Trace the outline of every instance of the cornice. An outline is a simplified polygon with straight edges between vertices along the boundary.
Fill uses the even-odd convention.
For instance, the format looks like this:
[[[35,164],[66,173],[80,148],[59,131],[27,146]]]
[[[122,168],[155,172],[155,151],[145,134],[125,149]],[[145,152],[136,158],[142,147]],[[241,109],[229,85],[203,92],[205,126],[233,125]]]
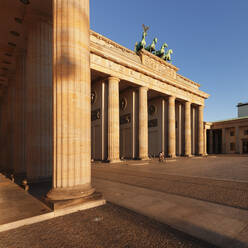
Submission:
[[[135,52],[119,44],[104,36],[92,30],[90,30],[90,35],[91,35],[97,38],[97,39],[105,41],[107,43],[112,45],[117,48],[122,50],[124,52],[129,53],[133,55],[138,55]]]
[[[215,129],[219,127],[220,126],[226,126],[230,127],[230,125],[244,124],[248,125],[248,117],[243,117],[245,118],[241,118],[226,120],[214,122],[212,122],[212,126],[214,130]]]
[[[198,87],[202,86],[200,84],[193,81],[177,73],[177,77],[181,78],[186,81]]]

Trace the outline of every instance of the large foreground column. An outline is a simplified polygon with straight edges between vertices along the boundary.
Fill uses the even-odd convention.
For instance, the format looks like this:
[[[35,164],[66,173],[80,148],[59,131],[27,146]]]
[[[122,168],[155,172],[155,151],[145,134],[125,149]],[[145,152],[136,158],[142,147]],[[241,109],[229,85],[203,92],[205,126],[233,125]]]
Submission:
[[[120,161],[119,149],[119,133],[120,135],[119,118],[119,79],[114,77],[109,77],[108,86],[108,159],[110,163],[112,163]]]
[[[198,107],[198,155],[201,155],[202,156],[204,152],[204,148],[203,135],[203,111],[204,107],[201,105],[199,106]]]
[[[189,156],[188,157],[192,155],[191,152],[191,104],[190,102],[186,102],[185,105],[185,156]]]
[[[148,113],[147,104],[148,106],[147,96],[148,88],[146,87],[140,87],[139,90],[139,158],[143,160],[148,159]]]
[[[53,36],[53,124],[54,131],[53,136],[53,188],[48,194],[48,198],[55,200],[73,199],[88,196],[94,192],[91,186],[90,135],[91,126],[90,115],[90,63],[89,34],[89,0],[53,0],[53,19],[54,23]]]
[[[175,129],[175,97],[173,96],[169,96],[168,107],[168,155],[171,157],[175,157],[176,140]]]

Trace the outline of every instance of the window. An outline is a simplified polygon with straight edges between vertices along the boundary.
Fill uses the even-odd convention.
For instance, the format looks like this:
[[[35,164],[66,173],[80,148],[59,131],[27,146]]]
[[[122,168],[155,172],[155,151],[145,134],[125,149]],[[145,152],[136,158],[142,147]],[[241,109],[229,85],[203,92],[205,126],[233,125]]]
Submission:
[[[235,149],[235,143],[230,143],[230,151],[234,151]]]
[[[245,130],[244,131],[244,135],[248,135],[248,129],[247,129]]]
[[[234,136],[234,131],[230,131],[230,136]]]

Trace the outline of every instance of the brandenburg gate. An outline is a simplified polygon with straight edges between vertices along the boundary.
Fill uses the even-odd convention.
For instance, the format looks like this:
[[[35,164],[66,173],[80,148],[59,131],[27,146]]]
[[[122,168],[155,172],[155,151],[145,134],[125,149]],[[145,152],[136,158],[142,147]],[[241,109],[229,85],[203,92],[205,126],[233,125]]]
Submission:
[[[0,169],[16,175],[23,175],[29,183],[52,179],[54,185],[46,197],[52,201],[69,200],[81,198],[94,194],[94,190],[91,185],[91,160],[97,160],[113,163],[126,159],[149,159],[163,151],[167,157],[204,155],[206,151],[205,144],[205,132],[203,122],[204,101],[210,96],[199,89],[199,84],[178,74],[178,68],[145,49],[132,51],[91,30],[89,22],[89,0],[13,0],[1,0],[0,7],[1,22],[0,27],[1,36],[0,41],[0,101],[1,160]]]

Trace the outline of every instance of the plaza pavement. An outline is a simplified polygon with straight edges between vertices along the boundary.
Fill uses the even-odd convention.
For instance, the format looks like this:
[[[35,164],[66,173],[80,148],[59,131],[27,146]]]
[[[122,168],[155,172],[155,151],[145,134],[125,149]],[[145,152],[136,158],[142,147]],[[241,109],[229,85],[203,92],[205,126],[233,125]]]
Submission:
[[[217,246],[225,248],[248,248],[248,157],[234,156],[211,156],[207,158],[198,158],[170,160],[166,163],[159,163],[155,160],[146,162],[142,161],[123,162],[115,165],[107,164],[97,164],[93,165],[92,174],[94,187],[103,193],[106,200],[137,212],[167,224],[178,230],[179,230]]]
[[[211,156],[207,158],[188,158],[171,159],[164,163],[160,163],[156,160],[146,161],[130,161],[117,164],[111,164],[93,163],[92,168],[92,181],[97,190],[103,193],[106,200],[129,209],[163,223],[192,236],[218,246],[228,248],[248,248],[248,157],[242,156]],[[44,223],[33,224],[43,228],[53,217],[69,214],[81,209],[54,214],[41,203],[15,184],[1,175],[0,180],[0,195],[1,200],[0,231],[7,230],[10,236],[13,228],[38,222]],[[42,186],[34,189],[32,194],[38,196],[41,192],[45,193],[46,189]],[[16,218],[17,222],[6,223]],[[46,185],[48,190],[51,185]],[[14,243],[15,236],[11,239]]]
[[[213,246],[204,242],[198,240],[173,229],[168,226],[126,209],[107,203],[106,205],[78,212],[41,222],[4,232],[0,232],[0,248],[89,248],[213,248]]]

